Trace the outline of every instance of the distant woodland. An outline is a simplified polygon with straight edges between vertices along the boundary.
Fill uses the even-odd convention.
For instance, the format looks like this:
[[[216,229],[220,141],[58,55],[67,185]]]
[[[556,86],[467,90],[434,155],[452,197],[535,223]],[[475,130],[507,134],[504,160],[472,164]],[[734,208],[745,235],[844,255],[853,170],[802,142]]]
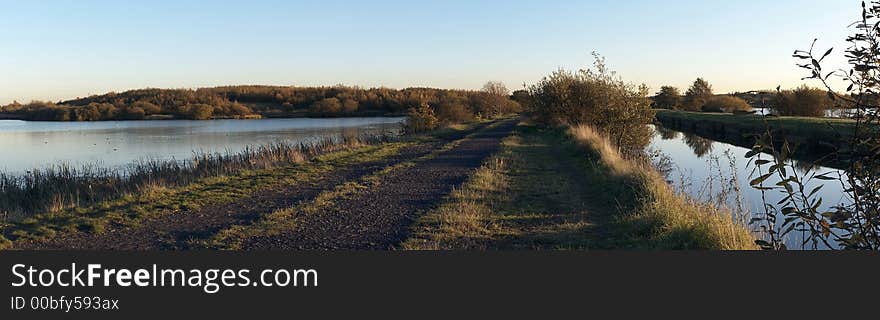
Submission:
[[[429,88],[408,88],[404,89],[348,87],[344,86],[322,87],[240,86],[191,89],[139,89],[118,93],[114,92],[59,102],[34,101],[26,104],[16,102],[0,107],[0,115],[24,120],[63,121],[135,120],[150,119],[239,119],[269,117],[331,117],[405,115],[408,110],[425,106],[431,110],[441,122],[453,123],[469,120],[476,117],[486,117],[520,111],[519,104],[510,99],[510,92],[500,83],[490,82],[481,90],[453,90]]]

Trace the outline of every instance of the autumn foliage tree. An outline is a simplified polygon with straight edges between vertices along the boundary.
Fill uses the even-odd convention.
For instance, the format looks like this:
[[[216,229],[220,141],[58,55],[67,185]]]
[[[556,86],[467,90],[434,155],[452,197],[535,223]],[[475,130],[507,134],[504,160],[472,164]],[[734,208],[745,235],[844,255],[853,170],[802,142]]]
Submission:
[[[705,80],[699,77],[686,92],[682,106],[683,109],[689,111],[701,111],[702,107],[713,97],[713,90],[711,85]]]
[[[663,86],[654,98],[655,107],[663,109],[677,109],[681,106],[682,97],[680,93],[678,88],[670,86]]]

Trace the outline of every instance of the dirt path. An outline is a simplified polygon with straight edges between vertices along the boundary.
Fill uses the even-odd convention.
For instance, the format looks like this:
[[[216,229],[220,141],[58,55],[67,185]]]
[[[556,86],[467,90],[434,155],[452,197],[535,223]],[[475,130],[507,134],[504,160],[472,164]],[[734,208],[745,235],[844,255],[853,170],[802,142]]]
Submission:
[[[333,204],[321,208],[316,212],[297,212],[294,216],[296,228],[271,236],[260,236],[248,239],[242,244],[242,249],[391,249],[406,238],[409,226],[419,215],[433,208],[455,187],[461,185],[473,171],[481,165],[483,161],[499,149],[501,140],[512,132],[516,122],[509,120],[478,132],[454,147],[435,156],[417,162],[410,166],[391,171],[369,186],[354,193],[333,200]]]
[[[414,146],[403,148],[399,153],[376,161],[362,162],[335,168],[331,171],[323,174],[319,180],[282,185],[266,188],[251,195],[232,202],[220,205],[212,205],[193,210],[186,210],[159,215],[132,226],[110,227],[100,234],[80,232],[61,235],[40,241],[17,243],[16,247],[22,249],[74,249],[145,250],[164,249],[173,250],[199,248],[203,246],[202,242],[220,231],[236,225],[247,225],[264,215],[277,210],[291,207],[314,200],[316,196],[346,182],[356,180],[381,170],[389,166],[413,160],[428,154],[445,143],[463,138],[474,130],[450,134],[435,142],[420,143]],[[480,125],[475,130],[481,130],[486,125]]]

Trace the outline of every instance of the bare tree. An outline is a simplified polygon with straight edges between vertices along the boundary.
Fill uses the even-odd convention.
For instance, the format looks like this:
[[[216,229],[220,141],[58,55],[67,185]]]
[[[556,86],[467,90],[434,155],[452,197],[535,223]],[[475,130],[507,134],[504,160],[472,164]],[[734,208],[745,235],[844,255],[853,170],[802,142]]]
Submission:
[[[506,97],[510,95],[510,91],[502,82],[494,81],[488,81],[483,87],[483,91],[493,95],[502,96]]]

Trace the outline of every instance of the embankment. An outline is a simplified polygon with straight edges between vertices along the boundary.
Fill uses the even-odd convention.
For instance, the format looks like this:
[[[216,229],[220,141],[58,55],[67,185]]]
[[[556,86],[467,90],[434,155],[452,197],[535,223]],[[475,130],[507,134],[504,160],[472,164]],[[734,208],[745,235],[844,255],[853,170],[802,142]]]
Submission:
[[[600,180],[591,182],[607,185],[609,195],[631,200],[621,203],[618,209],[617,224],[618,230],[630,236],[637,247],[644,247],[664,249],[691,249],[734,250],[755,249],[754,238],[745,226],[735,223],[727,210],[718,208],[689,199],[673,191],[662,176],[648,164],[630,160],[623,158],[610,143],[587,126],[580,126],[571,129],[569,133],[573,139],[589,156],[592,170],[599,172]]]
[[[693,134],[719,141],[747,148],[753,148],[757,137],[767,132],[768,127],[774,138],[774,143],[788,142],[795,147],[794,159],[813,161],[824,157],[835,152],[846,153],[849,142],[856,128],[856,121],[848,119],[816,118],[806,117],[765,117],[754,115],[740,115],[713,113],[704,113],[664,110],[657,110],[655,120],[659,124],[667,128]],[[825,161],[822,165],[833,167],[839,167],[840,161]],[[873,131],[879,128],[871,127]]]

